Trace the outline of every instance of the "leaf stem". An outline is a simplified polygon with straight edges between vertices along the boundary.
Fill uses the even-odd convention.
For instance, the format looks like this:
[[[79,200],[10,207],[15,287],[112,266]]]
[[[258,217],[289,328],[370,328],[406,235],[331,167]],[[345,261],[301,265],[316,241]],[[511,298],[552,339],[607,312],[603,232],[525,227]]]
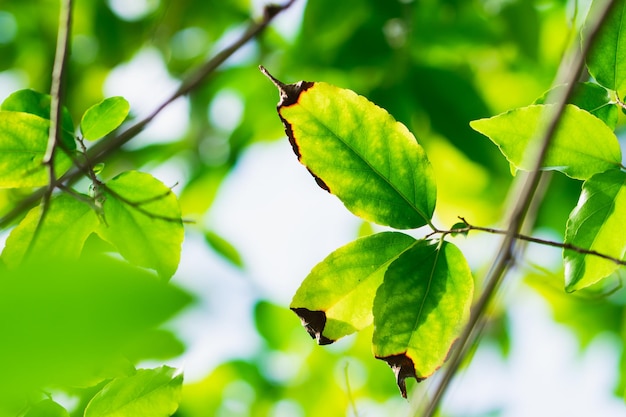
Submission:
[[[565,84],[565,88],[554,93],[556,99],[548,101],[556,103],[553,112],[548,115],[548,122],[545,129],[537,133],[539,148],[529,150],[535,153],[535,165],[526,178],[518,197],[512,200],[509,220],[502,242],[489,271],[485,278],[486,286],[472,310],[469,321],[461,334],[455,347],[452,351],[448,366],[444,370],[442,377],[425,409],[422,417],[431,417],[435,414],[452,378],[456,374],[472,343],[478,336],[488,305],[498,289],[511,264],[517,236],[519,234],[541,178],[541,167],[546,155],[553,136],[557,129],[567,102],[572,94],[575,85],[580,73],[583,69],[586,56],[595,37],[616,0],[608,0],[595,19],[589,18],[586,35],[579,50],[576,42],[572,44],[571,60],[567,56],[561,61],[554,85]]]

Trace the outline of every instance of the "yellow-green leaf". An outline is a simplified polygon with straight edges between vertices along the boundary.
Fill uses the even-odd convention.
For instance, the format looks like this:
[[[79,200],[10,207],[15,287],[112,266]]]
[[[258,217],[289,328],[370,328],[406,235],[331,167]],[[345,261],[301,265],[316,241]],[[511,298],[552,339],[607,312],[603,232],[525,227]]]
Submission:
[[[103,192],[105,199],[103,204],[104,220],[97,231],[102,238],[116,247],[124,258],[137,265],[154,269],[163,277],[171,278],[178,266],[184,233],[179,205],[176,197],[172,191],[158,180],[149,174],[135,171],[128,171],[107,182]]]
[[[412,377],[420,381],[434,373],[445,361],[452,345],[469,318],[469,314],[473,293],[473,279],[465,258],[458,248],[451,243],[420,240],[404,253],[389,266],[374,301],[374,323],[373,350],[376,357],[387,362],[394,372],[402,395],[406,397],[405,378]]]
[[[300,161],[313,175],[320,186],[338,197],[350,211],[366,220],[400,229],[416,228],[430,223],[435,206],[436,190],[433,171],[424,151],[415,138],[404,125],[396,121],[388,112],[350,90],[339,88],[323,82],[300,82],[296,84],[286,85],[272,78],[282,94],[278,112],[293,148]]]
[[[569,216],[565,237],[565,243],[584,249],[601,253],[619,259],[623,259],[626,249],[626,234],[620,232],[626,229],[626,173],[618,170],[612,170],[594,176],[584,183],[578,204]],[[563,253],[565,269],[565,286],[567,291],[574,291],[592,285],[614,272],[618,266],[615,262],[592,255],[580,253],[565,249]]]

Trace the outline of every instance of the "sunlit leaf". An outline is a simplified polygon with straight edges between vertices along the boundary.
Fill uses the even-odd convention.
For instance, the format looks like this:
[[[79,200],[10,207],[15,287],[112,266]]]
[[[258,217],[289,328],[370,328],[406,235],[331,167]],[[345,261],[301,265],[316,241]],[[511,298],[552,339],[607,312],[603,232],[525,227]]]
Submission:
[[[7,97],[0,106],[0,110],[18,112],[23,112],[33,114],[50,121],[51,111],[51,99],[50,95],[40,93],[30,89],[25,89],[16,91]],[[76,149],[76,143],[73,136],[74,132],[74,126],[70,112],[64,105],[62,108],[61,120],[62,128],[66,133],[62,136],[66,149],[71,150]]]
[[[435,207],[436,193],[433,171],[423,149],[404,125],[398,122],[386,111],[354,92],[324,83],[300,82],[296,84],[285,85],[273,79],[282,94],[278,110],[293,148],[300,161],[314,176],[319,185],[338,197],[351,212],[367,220],[401,229],[416,228],[429,223]]]
[[[609,15],[603,23],[595,37],[590,51],[587,56],[587,66],[591,75],[601,84],[605,87],[612,90],[624,93],[626,77],[626,3],[622,0],[617,0],[609,11]],[[588,16],[595,18],[598,10],[604,7],[605,2],[599,1],[594,1]]]
[[[290,307],[301,319],[308,332],[321,344],[329,344],[340,338],[363,328],[372,323],[372,308],[374,297],[389,264],[414,243],[415,239],[402,233],[394,232],[383,232],[358,239],[336,250],[315,267],[303,282],[292,300]]]
[[[611,129],[599,119],[573,105],[567,105],[561,118],[557,132],[554,136],[542,165],[543,169],[560,171],[573,178],[586,179],[597,173],[621,166],[621,151],[617,139]],[[471,121],[471,127],[490,138],[500,149],[509,162],[518,170],[532,170],[535,163],[534,159],[538,142],[536,134],[544,126],[548,116],[554,109],[554,105],[533,105],[520,108],[486,119]]]
[[[81,385],[98,375],[119,374],[118,366],[109,369],[128,345],[173,315],[190,301],[190,297],[179,289],[160,280],[154,274],[118,261],[103,259],[81,259],[77,261],[28,263],[3,274],[0,284],[0,330],[4,341],[0,346],[0,368],[4,374],[0,381],[0,400],[33,389],[42,389],[50,385]]]
[[[420,240],[390,265],[374,301],[374,323],[373,350],[376,357],[386,361],[395,373],[402,395],[406,397],[405,379],[411,377],[419,381],[429,376],[443,364],[453,343],[469,317],[469,313],[473,292],[473,279],[468,265],[463,255],[452,243]]]
[[[80,127],[84,138],[88,140],[95,140],[105,136],[121,125],[128,115],[130,108],[129,103],[122,97],[117,96],[104,99],[99,103],[92,106],[85,112],[81,120]]]
[[[78,259],[86,239],[98,227],[98,219],[96,213],[89,205],[66,194],[61,194],[51,199],[49,207],[43,221],[40,221],[43,209],[39,206],[32,209],[20,223],[11,232],[2,253],[2,259],[8,267],[16,267],[28,253],[28,259],[48,260],[68,259]],[[36,241],[32,241],[36,232]]]
[[[117,378],[108,384],[97,394],[92,399],[85,410],[85,417],[166,417],[172,415],[177,410],[181,395],[183,376],[173,368],[165,366],[155,369],[141,369],[133,376]]]
[[[575,88],[569,103],[573,104],[583,110],[585,110],[597,117],[607,124],[611,129],[615,129],[617,123],[619,110],[616,104],[610,95],[608,90],[595,83],[586,82],[584,83],[578,83]],[[565,88],[563,84],[548,91],[541,97],[535,101],[535,104],[546,104],[546,99],[548,99],[549,95]]]
[[[34,187],[46,185],[49,180],[49,174],[47,169],[42,163],[47,147],[50,123],[49,121],[33,114],[21,112],[0,111],[0,188]],[[55,173],[57,177],[66,172],[72,165],[72,161],[64,152],[59,150],[55,157]],[[67,141],[74,141],[70,136]],[[69,135],[64,131],[64,135]]]
[[[98,234],[117,248],[122,255],[132,263],[157,270],[164,278],[171,278],[178,266],[184,233],[179,206],[176,197],[172,191],[157,179],[146,173],[128,171],[107,182],[103,192],[106,199],[103,204],[104,218],[105,222],[97,230]]]
[[[69,417],[70,415],[67,410],[57,403],[49,399],[47,399],[39,402],[29,409],[27,413],[23,417]]]
[[[612,170],[594,176],[584,183],[578,204],[569,216],[565,237],[565,243],[581,248],[598,252],[618,259],[622,259],[626,250],[626,235],[617,231],[626,230],[626,173],[618,170]],[[591,285],[614,272],[618,266],[615,262],[591,255],[586,255],[567,249],[563,253],[565,269],[565,286],[567,291],[574,291]]]

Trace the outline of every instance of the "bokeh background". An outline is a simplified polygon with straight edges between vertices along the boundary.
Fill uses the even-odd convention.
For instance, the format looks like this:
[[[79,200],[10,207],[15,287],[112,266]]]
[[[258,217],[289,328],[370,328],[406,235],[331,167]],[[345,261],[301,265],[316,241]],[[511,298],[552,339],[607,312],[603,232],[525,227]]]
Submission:
[[[498,225],[513,178],[507,163],[493,144],[469,128],[469,121],[530,104],[549,89],[565,49],[576,40],[590,0],[296,0],[265,32],[237,52],[196,90],[172,104],[142,133],[107,161],[100,176],[109,178],[128,168],[150,172],[177,192],[187,224],[181,264],[172,281],[195,295],[195,304],[167,325],[186,347],[183,355],[161,361],[185,370],[184,398],[176,416],[292,416],[411,416],[428,397],[434,382],[413,383],[409,401],[401,399],[390,369],[371,355],[371,328],[326,347],[317,347],[288,308],[291,296],[312,267],[339,246],[379,228],[354,218],[336,198],[322,191],[293,155],[275,111],[278,93],[256,68],[261,63],[284,82],[324,81],[356,91],[389,111],[416,135],[434,165],[438,187],[437,226],[448,228],[461,216],[478,225]],[[529,245],[490,309],[486,331],[444,400],[443,416],[625,416],[624,402],[624,290],[606,294],[621,283],[619,273],[591,292],[564,294],[559,250]],[[77,121],[86,108],[106,97],[120,94],[130,101],[133,119],[146,115],[175,90],[187,73],[236,39],[263,12],[263,0],[96,0],[75,2],[66,104]],[[49,92],[57,26],[58,2],[50,0],[0,0],[0,100],[22,87]],[[550,179],[533,233],[546,239],[562,240],[567,215],[576,204],[581,184],[556,173]],[[499,243],[496,236],[478,234],[455,240],[467,256],[479,286]],[[0,190],[0,215],[9,211],[23,195],[17,190]],[[61,400],[70,408],[76,399],[69,395]]]

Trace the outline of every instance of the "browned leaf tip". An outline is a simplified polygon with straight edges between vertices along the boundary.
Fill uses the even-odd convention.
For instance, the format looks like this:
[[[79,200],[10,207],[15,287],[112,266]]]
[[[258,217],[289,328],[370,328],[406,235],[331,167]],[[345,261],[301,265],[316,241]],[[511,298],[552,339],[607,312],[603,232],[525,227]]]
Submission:
[[[265,67],[259,66],[260,71],[278,88],[280,95],[280,100],[278,104],[278,108],[285,106],[289,106],[297,103],[300,94],[313,86],[314,82],[302,81],[292,84],[285,84],[277,79],[269,73]]]
[[[408,378],[414,378],[418,383],[426,379],[417,377],[413,361],[405,354],[401,354],[384,357],[376,357],[379,359],[386,361],[396,376],[396,381],[403,398],[407,398],[406,382],[404,381]]]
[[[316,339],[319,345],[325,345],[333,343],[335,341],[326,337],[322,334],[326,323],[326,316],[324,311],[312,311],[305,308],[290,308],[300,317],[302,324],[312,338]]]

